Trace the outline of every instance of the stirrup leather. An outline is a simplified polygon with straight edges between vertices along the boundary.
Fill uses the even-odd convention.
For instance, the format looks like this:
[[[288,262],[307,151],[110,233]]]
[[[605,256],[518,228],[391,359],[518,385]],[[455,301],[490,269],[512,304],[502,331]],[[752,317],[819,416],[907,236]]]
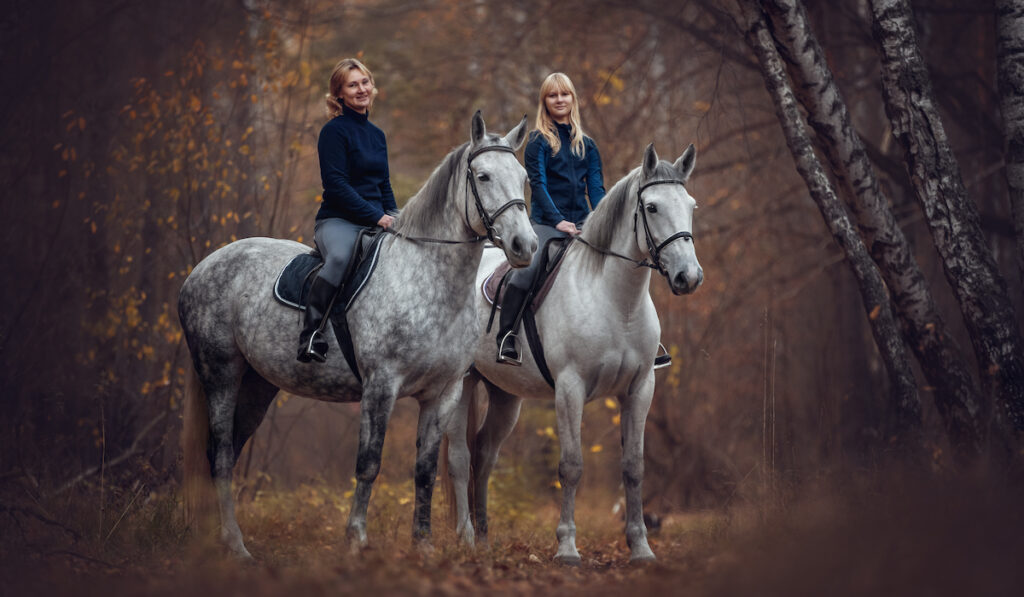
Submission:
[[[520,350],[515,350],[515,358],[504,354],[507,345],[506,343],[510,340],[515,341],[516,336],[511,329],[503,336],[499,346],[497,355],[496,362],[503,363],[515,366],[522,366],[522,358]]]

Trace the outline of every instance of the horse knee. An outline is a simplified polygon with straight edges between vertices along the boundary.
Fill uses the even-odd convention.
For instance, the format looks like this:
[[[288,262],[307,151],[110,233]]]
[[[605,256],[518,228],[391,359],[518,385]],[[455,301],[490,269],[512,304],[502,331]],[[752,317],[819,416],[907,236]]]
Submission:
[[[374,482],[379,473],[381,463],[379,458],[375,458],[368,454],[360,454],[357,459],[356,474],[357,481],[369,483]]]
[[[641,458],[636,460],[623,460],[622,465],[622,474],[624,486],[628,488],[636,487],[642,484],[644,473],[644,465]]]
[[[560,462],[558,472],[560,481],[563,486],[575,486],[579,481],[582,475],[583,464],[581,459],[566,459]]]
[[[415,464],[414,481],[416,487],[425,487],[430,486],[433,484],[436,474],[436,461],[432,464],[424,460],[420,460]]]

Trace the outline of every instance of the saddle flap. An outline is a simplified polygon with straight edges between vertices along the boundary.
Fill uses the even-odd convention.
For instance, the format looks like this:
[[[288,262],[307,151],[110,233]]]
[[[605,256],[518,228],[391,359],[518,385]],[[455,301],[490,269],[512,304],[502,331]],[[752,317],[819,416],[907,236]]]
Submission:
[[[569,244],[568,239],[556,237],[548,240],[543,249],[544,253],[539,257],[541,263],[537,271],[536,278],[531,285],[530,294],[533,298],[531,306],[534,310],[539,308],[550,289],[559,270],[567,248]],[[505,277],[510,274],[512,269],[507,260],[503,260],[483,282],[481,289],[486,300],[493,305],[497,302],[499,310],[503,305],[506,285],[502,283]]]

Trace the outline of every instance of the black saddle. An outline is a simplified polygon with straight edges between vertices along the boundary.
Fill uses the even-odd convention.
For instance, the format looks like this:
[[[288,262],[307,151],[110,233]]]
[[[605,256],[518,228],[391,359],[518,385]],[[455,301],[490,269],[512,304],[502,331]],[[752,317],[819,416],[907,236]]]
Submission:
[[[346,313],[376,268],[381,242],[386,236],[381,229],[366,229],[360,231],[356,241],[356,250],[343,278],[338,295],[334,299],[329,317],[343,355],[358,381],[362,382],[356,361]],[[323,265],[322,255],[316,248],[308,253],[298,255],[287,264],[275,282],[274,295],[278,302],[295,309],[304,310],[308,300],[309,290],[313,280]]]
[[[384,236],[379,229],[361,230],[356,240],[357,248],[342,280],[340,293],[334,302],[332,314],[345,312],[365,285],[376,266],[380,243]],[[287,264],[275,281],[274,296],[282,304],[298,310],[305,310],[312,281],[323,266],[323,258],[319,250],[314,248],[309,252],[298,255]]]

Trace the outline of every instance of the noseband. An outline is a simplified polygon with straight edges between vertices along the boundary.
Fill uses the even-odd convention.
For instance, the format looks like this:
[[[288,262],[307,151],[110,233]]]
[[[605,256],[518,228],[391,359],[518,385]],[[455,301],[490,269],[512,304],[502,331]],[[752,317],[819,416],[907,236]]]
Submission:
[[[506,210],[517,205],[521,205],[526,208],[525,199],[520,198],[508,200],[492,214],[488,214],[482,204],[475,181],[475,177],[472,167],[472,161],[481,154],[490,151],[500,151],[514,154],[515,150],[510,147],[501,145],[494,145],[479,148],[472,152],[467,159],[467,176],[478,213],[487,231],[486,237],[497,246],[502,246],[502,237],[496,233],[493,222]],[[468,209],[468,200],[465,207],[465,221],[470,230],[474,230],[469,222]]]
[[[649,254],[652,263],[643,262],[643,265],[656,269],[667,278],[668,274],[660,259],[660,253],[667,245],[681,238],[693,241],[693,233],[688,231],[681,231],[674,234],[659,244],[655,243],[650,231],[645,209],[642,200],[642,192],[652,186],[664,184],[677,184],[685,186],[685,181],[677,179],[669,179],[649,182],[639,187],[637,193],[637,208],[634,214],[633,231],[635,239],[637,227],[637,213],[641,214]]]

